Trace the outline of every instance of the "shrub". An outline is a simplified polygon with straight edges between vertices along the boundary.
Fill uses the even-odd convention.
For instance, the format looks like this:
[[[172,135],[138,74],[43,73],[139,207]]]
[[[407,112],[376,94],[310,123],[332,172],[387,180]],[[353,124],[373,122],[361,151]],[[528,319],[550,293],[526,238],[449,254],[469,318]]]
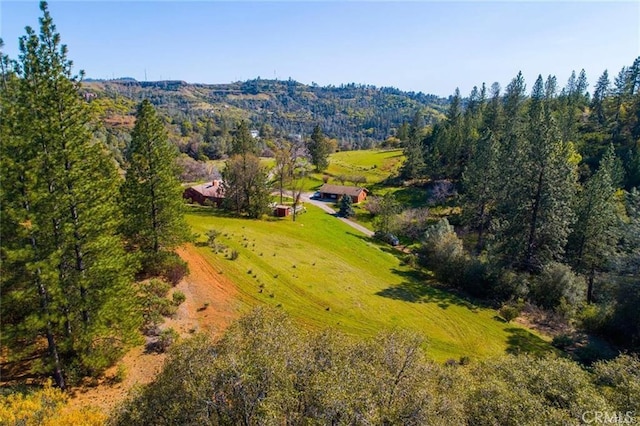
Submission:
[[[142,309],[143,323],[142,329],[144,334],[148,335],[152,334],[155,328],[164,321],[163,316],[170,316],[176,313],[176,307],[167,298],[167,294],[171,286],[167,283],[158,279],[152,279],[141,284],[139,296]]]
[[[161,252],[150,256],[143,260],[143,265],[144,275],[150,277],[161,277],[174,286],[180,282],[184,276],[188,274],[188,266],[175,252]]]
[[[122,363],[119,363],[117,367],[116,373],[114,377],[114,381],[117,383],[121,383],[126,379],[128,371],[126,365]]]
[[[586,285],[583,278],[575,274],[568,265],[552,262],[544,267],[541,273],[532,282],[530,292],[530,297],[532,301],[542,307],[553,310],[567,317],[573,314],[576,308],[586,297]]]
[[[184,293],[180,291],[175,291],[172,295],[172,300],[174,305],[177,306],[178,306],[183,303],[186,299],[186,297]]]
[[[161,331],[160,335],[158,336],[158,340],[155,348],[157,352],[162,353],[166,352],[167,349],[176,342],[179,338],[179,334],[174,328],[168,328]]]
[[[461,287],[463,283],[463,279],[468,257],[464,250],[462,241],[458,238],[449,222],[445,218],[430,226],[425,233],[425,239],[422,248],[422,253],[427,266],[435,272],[437,278],[443,282],[455,286]]]
[[[557,348],[564,350],[570,346],[574,343],[574,340],[571,335],[563,333],[554,337],[552,341],[552,345]]]
[[[520,309],[516,306],[512,304],[505,304],[500,308],[499,312],[500,316],[508,323],[519,316],[520,312]]]
[[[239,252],[235,250],[232,250],[230,254],[230,258],[231,260],[235,260],[238,259],[239,255]]]

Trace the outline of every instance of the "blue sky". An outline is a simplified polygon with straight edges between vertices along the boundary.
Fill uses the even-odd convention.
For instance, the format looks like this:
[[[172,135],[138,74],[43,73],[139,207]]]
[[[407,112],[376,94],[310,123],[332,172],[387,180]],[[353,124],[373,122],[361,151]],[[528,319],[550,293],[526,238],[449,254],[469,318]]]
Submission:
[[[258,77],[288,79],[323,85],[355,82],[449,96],[457,86],[465,96],[473,86],[497,81],[504,87],[521,69],[530,88],[538,74],[555,74],[563,86],[572,70],[585,69],[591,86],[606,68],[612,76],[640,55],[640,2],[449,2],[281,1],[277,2],[167,1],[54,1],[49,2],[50,11],[77,70],[82,69],[92,78],[133,77],[139,80],[146,80],[177,79],[195,83],[222,83]],[[36,1],[0,1],[0,34],[5,43],[5,53],[17,58],[17,41],[27,24],[36,28],[40,12]]]

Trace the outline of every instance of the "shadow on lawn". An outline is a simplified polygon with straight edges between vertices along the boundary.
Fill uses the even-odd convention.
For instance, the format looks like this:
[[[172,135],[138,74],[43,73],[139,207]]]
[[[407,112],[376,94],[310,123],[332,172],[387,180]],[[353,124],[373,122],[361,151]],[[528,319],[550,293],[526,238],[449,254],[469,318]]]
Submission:
[[[445,309],[452,305],[462,306],[474,312],[477,312],[477,306],[452,293],[443,290],[433,286],[433,279],[424,272],[416,270],[405,270],[393,269],[392,272],[404,278],[402,283],[377,292],[376,295],[397,300],[401,300],[413,303],[436,303],[440,308]]]
[[[504,329],[508,334],[507,342],[508,346],[505,352],[512,354],[527,353],[535,355],[544,355],[556,352],[556,350],[547,342],[525,329],[514,327]]]

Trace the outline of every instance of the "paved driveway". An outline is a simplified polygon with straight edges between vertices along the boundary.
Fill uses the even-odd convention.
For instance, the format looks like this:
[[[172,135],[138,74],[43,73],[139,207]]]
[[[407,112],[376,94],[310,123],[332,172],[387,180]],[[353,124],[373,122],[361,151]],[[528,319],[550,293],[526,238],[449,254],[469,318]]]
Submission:
[[[314,193],[305,193],[301,195],[301,200],[305,202],[313,205],[318,207],[322,209],[328,213],[334,216],[348,225],[362,233],[367,236],[372,237],[374,232],[353,221],[348,219],[349,218],[338,217],[335,210],[331,207],[332,201],[324,201],[311,198]]]

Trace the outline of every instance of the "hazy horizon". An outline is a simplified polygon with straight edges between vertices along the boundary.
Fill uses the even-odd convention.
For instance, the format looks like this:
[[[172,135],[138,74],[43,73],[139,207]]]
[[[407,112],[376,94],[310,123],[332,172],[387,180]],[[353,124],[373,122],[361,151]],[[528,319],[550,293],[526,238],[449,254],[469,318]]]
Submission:
[[[139,81],[182,80],[190,83],[221,84],[258,78],[296,81],[323,86],[353,83],[395,88],[447,97],[458,87],[465,97],[473,86],[498,82],[503,88],[521,70],[529,89],[538,75],[555,74],[561,88],[572,72],[585,68],[591,89],[606,68],[612,80],[623,66],[629,66],[640,53],[640,4],[636,2],[543,2],[539,3],[477,2],[225,2],[211,1],[189,2],[161,1],[107,2],[50,1],[48,7],[77,72],[82,68],[90,79],[134,78]],[[36,1],[1,1],[0,6],[1,35],[5,43],[5,53],[15,59],[18,54],[18,38],[28,24],[37,29],[40,12]]]

